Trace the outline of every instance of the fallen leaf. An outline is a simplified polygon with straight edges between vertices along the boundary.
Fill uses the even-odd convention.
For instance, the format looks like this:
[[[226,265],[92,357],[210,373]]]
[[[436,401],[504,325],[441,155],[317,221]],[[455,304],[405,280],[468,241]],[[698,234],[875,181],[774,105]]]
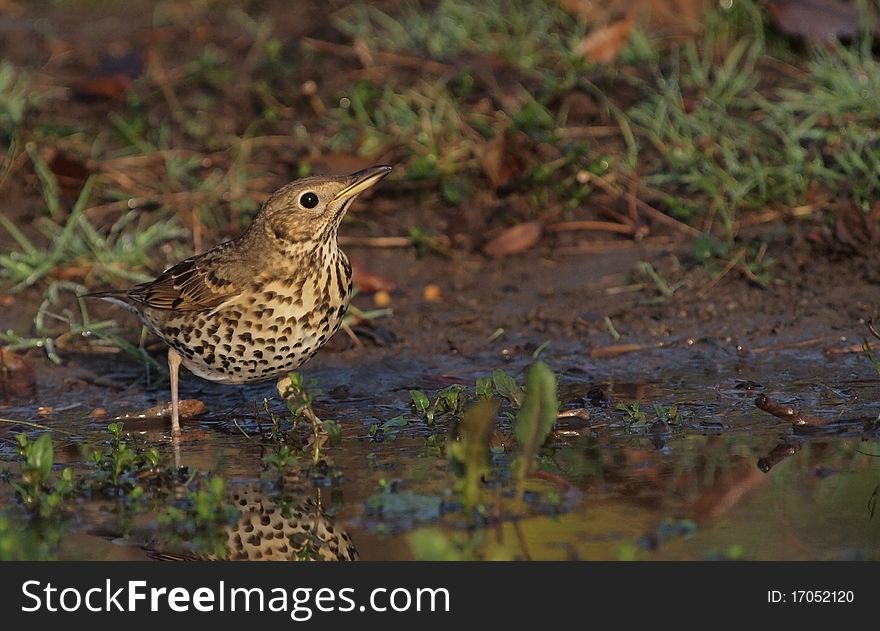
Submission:
[[[613,23],[593,31],[576,47],[575,52],[593,63],[606,64],[613,62],[627,43],[635,23],[634,18],[630,17]]]
[[[111,100],[118,100],[122,98],[133,81],[142,75],[144,68],[142,55],[138,52],[132,52],[122,56],[106,58],[98,67],[87,80],[74,87],[73,93],[75,97],[86,100],[102,99]]]
[[[524,143],[521,137],[508,129],[500,131],[490,140],[476,148],[476,153],[483,171],[490,183],[496,191],[502,191],[507,189],[518,179],[524,168],[523,153]]]
[[[33,398],[36,393],[35,375],[33,370],[23,357],[11,351],[0,348],[0,396],[4,401],[15,400],[25,400]]]
[[[62,194],[68,201],[73,202],[78,196],[85,181],[91,173],[85,164],[81,161],[60,150],[55,150],[48,162],[49,169],[55,176]]]
[[[702,30],[703,16],[713,5],[717,5],[717,0],[609,0],[605,2],[597,2],[593,0],[561,0],[561,7],[583,24],[612,24],[623,17],[635,19],[635,23],[650,36],[655,34],[668,42],[684,36],[692,35]]]
[[[396,285],[391,281],[384,278],[369,271],[364,264],[355,260],[351,262],[352,268],[352,277],[353,285],[359,293],[367,294],[382,291],[390,293],[396,289]]]
[[[769,0],[766,4],[767,11],[777,29],[787,36],[800,38],[817,43],[832,43],[839,39],[855,39],[864,25],[861,21],[862,17],[856,3],[833,0]]]
[[[535,245],[540,239],[543,228],[542,223],[538,221],[529,221],[511,227],[503,231],[485,245],[483,249],[486,254],[495,257],[501,257],[525,251]]]

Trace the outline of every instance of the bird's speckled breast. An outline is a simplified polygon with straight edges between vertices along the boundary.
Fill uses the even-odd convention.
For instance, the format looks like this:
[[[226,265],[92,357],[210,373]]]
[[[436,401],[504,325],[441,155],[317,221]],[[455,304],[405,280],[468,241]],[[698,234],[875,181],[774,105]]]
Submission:
[[[243,383],[277,378],[298,367],[310,358],[340,327],[351,297],[351,267],[345,254],[335,248],[320,248],[310,257],[303,258],[301,254],[292,260],[308,262],[289,276],[284,276],[281,268],[260,275],[240,293],[211,310],[181,315],[161,323],[154,331],[180,354],[186,367],[197,376],[222,383]]]

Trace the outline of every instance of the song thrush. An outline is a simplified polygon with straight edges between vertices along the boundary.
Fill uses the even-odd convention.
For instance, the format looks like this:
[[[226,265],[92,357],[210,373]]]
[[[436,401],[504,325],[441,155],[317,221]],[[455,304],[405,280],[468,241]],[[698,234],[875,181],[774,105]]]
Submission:
[[[167,344],[172,400],[172,435],[180,435],[178,400],[178,371],[181,364],[198,376],[211,381],[234,384],[270,380],[295,369],[314,355],[340,327],[352,294],[351,265],[337,243],[337,231],[342,218],[357,195],[375,184],[392,170],[388,165],[371,167],[347,176],[310,176],[285,185],[269,197],[243,235],[174,265],[153,281],[125,290],[99,292],[89,295],[121,304],[138,315],[150,330]]]

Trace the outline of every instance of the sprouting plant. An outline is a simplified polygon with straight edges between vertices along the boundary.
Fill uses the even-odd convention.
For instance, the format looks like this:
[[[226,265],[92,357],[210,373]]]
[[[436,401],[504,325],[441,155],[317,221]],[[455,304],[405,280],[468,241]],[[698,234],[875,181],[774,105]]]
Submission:
[[[469,519],[473,518],[472,512],[480,500],[480,490],[483,479],[489,472],[489,443],[498,413],[498,401],[494,399],[481,399],[465,411],[458,426],[460,439],[450,444],[447,449],[448,458],[463,469],[463,477],[461,486],[465,512]]]
[[[429,425],[433,424],[434,420],[434,412],[431,408],[431,404],[429,399],[423,392],[416,390],[410,390],[409,392],[414,406],[417,413],[425,417]]]
[[[641,409],[640,401],[634,401],[630,403],[621,403],[616,406],[616,410],[623,412],[624,416],[624,421],[628,424],[635,424],[644,423],[646,420],[646,414]]]
[[[421,391],[411,390],[410,395],[416,411],[426,419],[428,425],[432,425],[438,417],[446,415],[454,418],[460,416],[461,412],[469,397],[462,386],[457,383],[439,391],[433,402]]]
[[[313,438],[313,463],[318,463],[320,455],[322,423],[313,410],[312,403],[317,390],[314,382],[306,383],[301,373],[289,372],[286,380],[279,382],[278,387],[279,394],[285,399],[292,418],[295,423],[301,419],[308,421],[311,427]]]
[[[683,418],[677,403],[674,403],[667,407],[660,404],[655,404],[653,407],[656,418],[656,420],[666,422],[675,425],[679,425],[683,422]]]
[[[53,515],[62,508],[62,502],[71,495],[74,489],[73,471],[66,467],[52,485],[50,479],[54,458],[54,451],[51,436],[47,433],[41,434],[35,441],[30,441],[25,433],[17,434],[18,452],[24,460],[21,466],[20,481],[12,483],[17,495],[25,507],[33,516],[45,519]]]
[[[141,484],[141,476],[149,472],[156,472],[161,462],[161,455],[154,446],[144,450],[135,450],[124,439],[124,425],[120,421],[107,425],[111,438],[110,445],[101,450],[90,451],[90,459],[96,470],[95,474],[90,480],[90,484],[96,488],[110,490],[118,497],[123,496],[131,500],[138,500],[145,492]]]
[[[655,404],[652,406],[653,418],[649,418],[648,413],[643,410],[639,401],[634,401],[630,403],[621,403],[616,406],[617,410],[623,413],[625,422],[629,431],[642,431],[650,425],[654,423],[666,423],[676,426],[681,426],[684,420],[678,404],[674,403],[667,407],[661,404]]]
[[[475,392],[478,399],[490,398],[494,396],[494,389],[492,379],[491,377],[478,377],[475,383]]]
[[[285,469],[289,466],[297,463],[298,459],[297,453],[291,449],[289,445],[285,444],[281,444],[276,450],[268,454],[263,457],[263,462],[275,468],[280,479],[283,476]]]
[[[524,494],[526,477],[534,469],[537,452],[548,436],[557,418],[558,406],[556,377],[550,368],[541,361],[536,361],[529,370],[526,382],[526,389],[522,406],[517,415],[514,427],[516,438],[521,450],[517,460],[517,498],[520,503]]]
[[[188,489],[185,497],[169,508],[159,517],[159,524],[164,527],[170,539],[190,542],[200,551],[212,553],[221,557],[226,555],[226,534],[225,529],[233,524],[239,515],[239,511],[228,499],[225,492],[225,483],[222,477],[212,476],[208,481],[203,481],[196,490]]]

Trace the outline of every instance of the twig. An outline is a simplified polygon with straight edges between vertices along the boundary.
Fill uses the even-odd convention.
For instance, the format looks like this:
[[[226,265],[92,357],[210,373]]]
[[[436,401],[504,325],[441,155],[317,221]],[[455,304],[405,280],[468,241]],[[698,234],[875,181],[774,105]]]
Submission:
[[[817,345],[827,340],[827,337],[817,337],[793,342],[749,349],[748,350],[749,353],[762,353],[770,351],[775,351],[787,349],[808,347]],[[826,350],[825,353],[834,352],[832,351]],[[861,350],[861,345],[858,349]]]
[[[615,357],[619,355],[646,350],[650,350],[659,348],[663,348],[666,344],[661,342],[653,344],[639,344],[635,343],[629,344],[612,345],[601,347],[596,347],[591,350],[590,355],[592,359],[603,359]]]
[[[75,433],[60,429],[51,427],[37,423],[26,421],[12,419],[0,418],[0,423],[12,425],[21,425],[33,428],[65,434],[71,436],[75,436]]]
[[[379,237],[363,237],[341,236],[337,238],[340,245],[368,247],[385,248],[401,248],[413,246],[413,240],[409,237],[397,237],[393,236]]]
[[[233,418],[233,423],[236,428],[244,435],[246,439],[251,440],[251,436],[247,434],[247,432],[243,429],[239,423],[237,418]]]
[[[630,192],[622,190],[601,176],[591,173],[587,181],[595,183],[608,194],[617,197],[623,197],[635,204],[641,210],[658,222],[665,224],[689,236],[696,237],[703,233],[700,231],[662,212],[646,203]]]
[[[544,228],[549,232],[589,231],[600,231],[631,235],[635,233],[634,226],[613,222],[586,220],[580,221],[566,221],[547,224]]]
[[[864,343],[850,345],[842,347],[830,347],[825,349],[824,352],[827,355],[862,353],[866,350],[872,350],[877,349],[880,344],[865,341]]]
[[[746,249],[742,248],[730,259],[724,269],[701,289],[697,292],[697,296],[701,298],[705,297],[711,289],[712,289],[736,266],[746,253]]]
[[[561,477],[546,471],[537,470],[531,473],[530,477],[549,481],[557,485],[565,488],[569,490],[581,490],[575,484]]]
[[[614,136],[621,134],[618,126],[578,126],[576,127],[567,127],[557,128],[556,133],[562,138],[569,139],[588,138]]]
[[[370,51],[370,57],[376,61],[390,65],[409,68],[436,74],[445,75],[456,72],[455,66],[417,57],[401,55],[395,53],[376,51]],[[335,43],[308,37],[304,37],[299,41],[317,50],[335,55],[360,60],[363,64],[363,55],[354,46]]]

